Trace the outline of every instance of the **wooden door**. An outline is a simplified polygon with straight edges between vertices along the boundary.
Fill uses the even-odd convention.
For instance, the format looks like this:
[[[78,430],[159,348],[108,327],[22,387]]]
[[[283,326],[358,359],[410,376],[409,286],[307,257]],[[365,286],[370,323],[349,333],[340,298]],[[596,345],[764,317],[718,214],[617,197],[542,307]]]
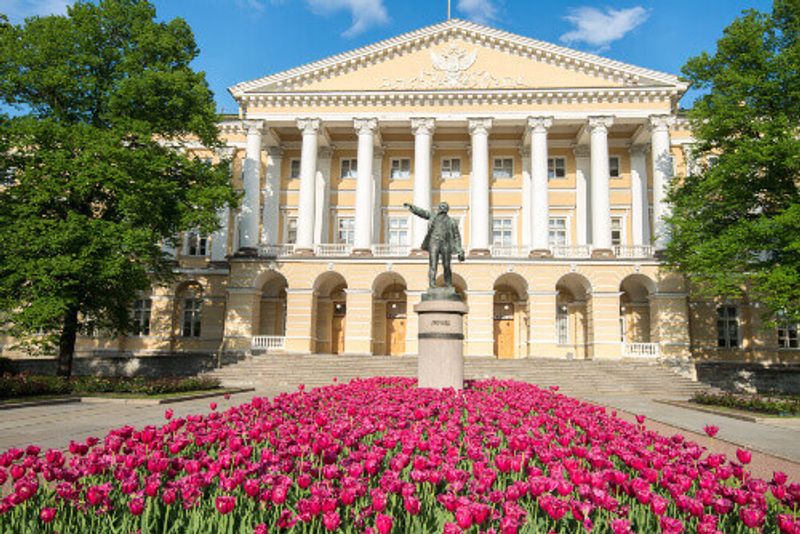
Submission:
[[[387,344],[387,355],[403,355],[405,351],[406,325],[406,317],[393,317],[391,318],[387,318],[387,332],[386,336]]]
[[[495,355],[499,358],[514,358],[514,319],[495,319],[494,324]]]
[[[344,325],[345,315],[335,315],[332,320],[331,337],[331,352],[334,354],[340,354],[344,352]]]

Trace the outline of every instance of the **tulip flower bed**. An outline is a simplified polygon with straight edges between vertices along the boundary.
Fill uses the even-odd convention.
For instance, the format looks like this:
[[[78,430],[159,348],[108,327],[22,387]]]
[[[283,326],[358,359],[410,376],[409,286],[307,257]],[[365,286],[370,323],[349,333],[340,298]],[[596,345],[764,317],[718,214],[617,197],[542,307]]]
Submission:
[[[778,472],[770,482],[751,478],[745,466],[750,460],[748,452],[740,450],[735,460],[710,453],[679,435],[667,437],[647,430],[642,419],[630,424],[605,409],[527,384],[493,380],[473,382],[463,393],[416,389],[413,379],[375,378],[253,401],[221,412],[175,419],[169,410],[163,427],[116,428],[101,440],[90,438],[65,450],[13,449],[0,455],[0,532],[273,532],[464,532],[698,532],[702,533],[771,532],[800,533],[800,487]]]

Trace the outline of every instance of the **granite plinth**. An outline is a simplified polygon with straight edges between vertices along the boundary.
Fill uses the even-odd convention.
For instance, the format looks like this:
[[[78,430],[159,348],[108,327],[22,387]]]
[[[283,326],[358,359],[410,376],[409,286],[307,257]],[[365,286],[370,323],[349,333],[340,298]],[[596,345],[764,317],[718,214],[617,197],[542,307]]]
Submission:
[[[449,298],[441,299],[425,299],[414,307],[419,319],[418,342],[419,349],[418,364],[418,387],[441,389],[451,388],[459,390],[463,388],[464,381],[463,334],[463,317],[469,309],[456,295],[456,299]],[[453,289],[451,288],[435,288],[439,289]]]

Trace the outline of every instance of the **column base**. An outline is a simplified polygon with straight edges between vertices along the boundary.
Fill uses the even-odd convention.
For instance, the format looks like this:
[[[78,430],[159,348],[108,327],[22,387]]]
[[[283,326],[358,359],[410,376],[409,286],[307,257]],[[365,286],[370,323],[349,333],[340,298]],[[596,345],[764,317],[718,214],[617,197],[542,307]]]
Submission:
[[[596,248],[592,250],[591,259],[611,259],[615,258],[613,249]]]
[[[428,256],[428,252],[419,248],[412,248],[409,254],[410,257],[426,257]]]
[[[472,258],[491,257],[491,251],[488,249],[471,249],[469,252],[468,257]]]
[[[314,254],[314,250],[310,248],[296,248],[294,251],[293,256],[298,257],[312,257],[316,254]]]
[[[256,257],[258,254],[258,249],[254,247],[240,247],[234,256],[241,257]]]
[[[350,256],[357,257],[369,257],[373,256],[372,250],[368,248],[354,248],[351,252]]]
[[[552,252],[548,249],[532,249],[529,254],[529,258],[537,259],[544,258],[552,258]]]

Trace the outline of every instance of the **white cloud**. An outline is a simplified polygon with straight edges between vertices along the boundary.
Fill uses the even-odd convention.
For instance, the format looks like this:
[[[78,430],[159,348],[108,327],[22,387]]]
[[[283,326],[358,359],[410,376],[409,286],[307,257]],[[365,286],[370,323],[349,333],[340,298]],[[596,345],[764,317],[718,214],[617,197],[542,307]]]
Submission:
[[[388,13],[382,0],[306,0],[312,11],[316,14],[326,15],[337,11],[344,10],[350,11],[352,18],[352,24],[342,35],[346,37],[352,37],[361,33],[373,26],[387,23],[389,19]]]
[[[251,10],[257,13],[261,13],[264,9],[264,4],[259,0],[236,0],[236,4],[238,8]]]
[[[607,50],[612,42],[618,40],[643,23],[648,18],[649,13],[645,8],[638,6],[627,9],[620,9],[606,8],[604,12],[596,8],[587,6],[572,9],[565,19],[574,25],[575,29],[560,36],[560,40],[568,43],[583,42],[596,48],[597,51]]]
[[[55,14],[65,14],[67,5],[72,2],[69,0],[2,0],[0,7],[0,12],[5,13],[9,18],[11,22],[17,23],[22,22],[25,18],[33,16],[43,16]]]
[[[498,13],[498,9],[493,0],[458,0],[457,9],[465,14],[467,18],[477,23],[486,24],[497,19]]]

